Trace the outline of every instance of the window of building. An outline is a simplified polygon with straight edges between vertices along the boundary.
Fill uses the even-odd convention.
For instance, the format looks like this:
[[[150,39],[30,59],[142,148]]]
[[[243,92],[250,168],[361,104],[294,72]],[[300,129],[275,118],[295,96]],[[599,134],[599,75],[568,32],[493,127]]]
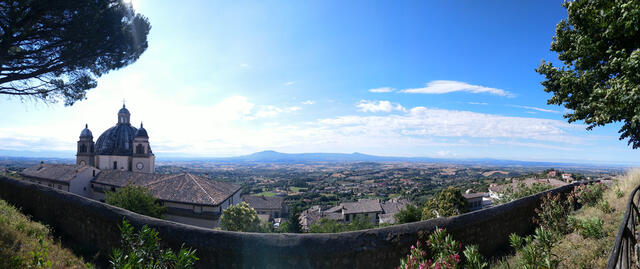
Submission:
[[[117,170],[117,161],[114,161],[113,164],[113,169],[116,170]]]
[[[144,154],[144,146],[143,148],[142,144],[138,144],[136,147],[136,153],[139,154]]]

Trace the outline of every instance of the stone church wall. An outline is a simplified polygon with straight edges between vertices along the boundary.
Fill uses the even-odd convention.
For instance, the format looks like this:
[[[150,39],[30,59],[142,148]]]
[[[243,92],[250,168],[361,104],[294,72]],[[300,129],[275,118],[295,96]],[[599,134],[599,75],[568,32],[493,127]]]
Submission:
[[[207,229],[147,217],[69,193],[26,182],[0,177],[0,198],[20,208],[35,219],[48,223],[58,233],[84,247],[98,251],[103,259],[107,258],[111,249],[119,245],[119,234],[118,225],[124,217],[136,227],[147,225],[157,230],[164,244],[176,248],[182,245],[197,249],[197,255],[200,259],[197,264],[199,268],[396,268],[399,264],[399,259],[407,254],[410,246],[420,237],[428,234],[438,227],[445,228],[458,240],[465,244],[478,244],[481,251],[486,257],[501,253],[508,245],[508,237],[510,233],[526,234],[535,228],[531,220],[543,194],[533,195],[510,203],[449,218],[442,218],[376,229],[334,234],[267,234],[230,232]],[[573,184],[549,191],[557,193],[569,193],[573,188]]]

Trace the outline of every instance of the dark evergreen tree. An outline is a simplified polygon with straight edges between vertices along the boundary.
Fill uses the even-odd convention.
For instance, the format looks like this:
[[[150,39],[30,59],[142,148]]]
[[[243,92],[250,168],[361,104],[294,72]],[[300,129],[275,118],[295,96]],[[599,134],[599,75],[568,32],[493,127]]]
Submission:
[[[118,0],[0,0],[0,94],[22,97],[30,97],[47,102],[63,101],[67,106],[85,98],[86,91],[97,86],[96,78],[112,70],[118,69],[135,62],[147,47],[147,36],[151,27],[147,19],[134,11],[131,5]]]

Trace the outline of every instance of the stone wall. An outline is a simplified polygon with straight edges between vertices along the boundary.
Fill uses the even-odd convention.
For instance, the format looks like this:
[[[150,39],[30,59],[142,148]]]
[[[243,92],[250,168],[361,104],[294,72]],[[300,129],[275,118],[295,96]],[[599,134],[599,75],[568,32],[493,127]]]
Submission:
[[[506,204],[449,218],[442,218],[370,230],[332,234],[267,234],[230,232],[207,229],[147,217],[76,195],[26,182],[0,177],[0,198],[20,208],[25,213],[50,225],[58,233],[82,246],[99,252],[105,260],[111,249],[119,245],[119,235],[118,225],[124,217],[137,227],[147,224],[158,231],[163,243],[177,249],[182,245],[197,249],[197,255],[200,259],[197,264],[199,268],[396,268],[399,264],[399,259],[407,254],[410,246],[421,236],[431,233],[436,227],[446,228],[455,238],[465,244],[478,244],[481,252],[487,257],[501,253],[508,245],[508,237],[510,233],[526,234],[534,229],[532,218],[543,194],[531,196]],[[573,184],[549,191],[567,193],[573,189]]]

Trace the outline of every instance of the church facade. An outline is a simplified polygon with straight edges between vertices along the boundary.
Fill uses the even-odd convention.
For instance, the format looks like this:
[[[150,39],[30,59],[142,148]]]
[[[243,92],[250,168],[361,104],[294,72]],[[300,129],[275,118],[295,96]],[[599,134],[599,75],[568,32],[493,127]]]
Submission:
[[[123,107],[118,112],[118,121],[116,125],[103,132],[94,143],[92,132],[88,129],[88,125],[82,130],[77,145],[76,164],[81,166],[84,165],[90,165],[102,170],[111,170],[128,171],[146,173],[155,173],[155,157],[150,147],[148,134],[141,123],[139,128],[133,127],[130,122],[130,113],[123,103]]]

